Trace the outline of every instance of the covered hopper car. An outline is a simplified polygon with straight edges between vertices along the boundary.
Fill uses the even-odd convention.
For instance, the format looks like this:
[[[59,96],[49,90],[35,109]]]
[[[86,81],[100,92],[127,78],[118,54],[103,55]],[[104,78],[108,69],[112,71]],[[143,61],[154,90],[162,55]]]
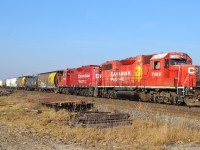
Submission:
[[[38,77],[36,76],[33,76],[29,77],[26,81],[26,89],[29,90],[37,90],[38,83],[37,85],[38,81]]]
[[[38,90],[41,91],[54,91],[56,90],[63,75],[63,71],[54,71],[52,72],[42,73],[38,75]]]
[[[30,77],[31,79],[31,76],[21,76],[23,77],[18,77],[17,80],[17,89],[26,89],[27,85],[27,81]]]

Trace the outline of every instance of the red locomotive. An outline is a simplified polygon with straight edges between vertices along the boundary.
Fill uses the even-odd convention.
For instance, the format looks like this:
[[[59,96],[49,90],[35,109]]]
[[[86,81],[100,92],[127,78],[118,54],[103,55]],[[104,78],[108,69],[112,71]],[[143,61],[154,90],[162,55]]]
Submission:
[[[91,65],[87,66],[83,66],[78,68],[71,69],[67,69],[64,74],[63,78],[60,83],[59,90],[60,92],[64,93],[68,93],[78,95],[93,96],[94,91],[94,87],[96,87],[100,86],[100,79],[101,71],[101,67],[97,65]]]
[[[146,101],[162,103],[179,104],[184,103],[188,105],[196,105],[200,106],[200,95],[197,91],[200,86],[200,67],[198,66],[192,65],[192,60],[187,54],[179,52],[171,52],[167,53],[147,55],[142,55],[135,57],[129,58],[122,60],[118,60],[110,61],[103,63],[101,67],[96,65],[86,66],[74,69],[67,69],[64,74],[63,79],[60,83],[59,91],[72,94],[81,95],[100,97],[112,98],[129,99],[138,99],[142,101]]]
[[[102,64],[102,86],[99,90],[99,95],[102,95],[103,97],[124,98],[134,99],[138,97],[142,101],[149,101],[163,103],[172,103],[174,104],[185,103],[188,105],[199,105],[200,95],[194,91],[200,87],[200,77],[199,66],[192,65],[192,60],[187,54],[178,52],[170,52],[168,53],[157,54],[151,55],[143,55],[119,61],[113,61],[107,62]]]

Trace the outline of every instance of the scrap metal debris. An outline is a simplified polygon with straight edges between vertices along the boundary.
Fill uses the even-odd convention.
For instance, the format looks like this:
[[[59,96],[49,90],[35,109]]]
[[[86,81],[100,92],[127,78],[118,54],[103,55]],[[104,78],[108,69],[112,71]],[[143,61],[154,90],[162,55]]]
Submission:
[[[81,112],[77,114],[76,114],[71,117],[72,124],[73,126],[80,125],[84,126],[85,127],[105,128],[107,128],[122,125],[130,125],[132,124],[132,120],[130,119],[130,115],[125,113],[120,113],[102,112]]]
[[[98,110],[94,111],[88,111],[95,107],[93,103],[88,103],[84,101],[66,101],[68,100],[57,101],[53,100],[55,101],[51,101],[41,102],[41,104],[50,108],[54,108],[57,111],[61,109],[65,109],[68,111],[72,112],[76,112],[76,113],[66,120],[60,121],[62,120],[52,121],[52,122],[59,125],[66,125],[75,126],[80,125],[84,127],[93,128],[108,128],[117,126],[121,125],[125,126],[126,125],[132,125],[132,120],[130,119],[130,115],[126,113],[122,113],[114,112],[116,113],[106,112],[99,112]]]
[[[84,111],[91,110],[89,109],[93,108],[93,103],[89,103],[82,101],[55,101],[51,102],[42,102],[41,104],[46,106],[50,108],[54,108],[57,111],[61,109],[65,109],[71,112],[75,112]]]

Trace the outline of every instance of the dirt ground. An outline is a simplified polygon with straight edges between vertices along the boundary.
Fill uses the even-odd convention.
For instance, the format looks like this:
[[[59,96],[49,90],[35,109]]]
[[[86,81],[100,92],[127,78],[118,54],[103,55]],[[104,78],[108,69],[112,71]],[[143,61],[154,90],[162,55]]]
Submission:
[[[184,149],[193,150],[200,149],[200,134],[199,130],[200,126],[200,117],[199,119],[200,108],[192,108],[168,106],[155,104],[141,103],[132,101],[116,100],[105,99],[86,97],[61,95],[57,94],[21,91],[16,91],[13,95],[5,97],[0,97],[0,150],[24,150],[29,149],[34,150],[45,149],[49,150],[53,149],[62,150],[85,150],[112,149],[117,150],[130,149],[165,149],[178,150]],[[65,111],[54,112],[54,110],[38,106],[43,101],[58,101],[63,99],[73,101],[78,101],[76,100],[91,102],[95,103],[95,108],[101,111],[126,112],[130,114],[133,120],[133,125],[131,126],[118,127],[107,129],[87,129],[80,127],[71,128],[67,126],[65,127],[53,124],[51,120],[64,118],[70,114]],[[29,112],[24,112],[24,108],[39,109],[43,112],[40,114],[33,114]]]

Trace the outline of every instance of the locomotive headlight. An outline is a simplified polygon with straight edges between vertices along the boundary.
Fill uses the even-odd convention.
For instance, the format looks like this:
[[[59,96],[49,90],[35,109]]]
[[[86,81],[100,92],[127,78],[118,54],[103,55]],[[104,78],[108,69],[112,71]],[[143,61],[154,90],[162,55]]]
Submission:
[[[190,87],[190,90],[194,89],[192,88],[194,87]]]

